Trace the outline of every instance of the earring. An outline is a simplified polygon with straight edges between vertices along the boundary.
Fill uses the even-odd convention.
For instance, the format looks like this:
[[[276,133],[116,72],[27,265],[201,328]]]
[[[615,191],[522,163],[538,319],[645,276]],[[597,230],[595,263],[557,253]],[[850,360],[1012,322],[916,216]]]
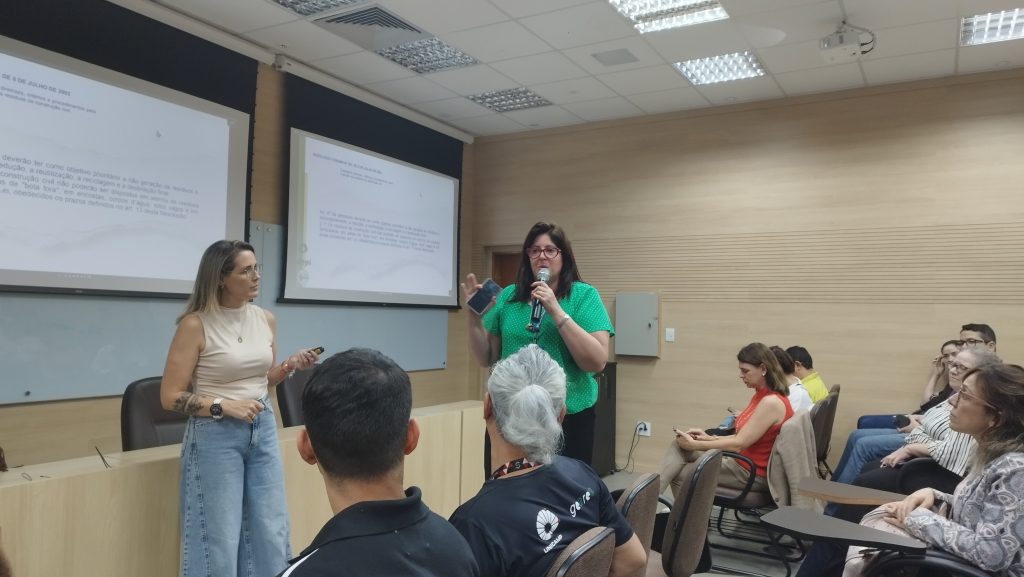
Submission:
[[[766,372],[762,372],[762,376],[766,376]]]

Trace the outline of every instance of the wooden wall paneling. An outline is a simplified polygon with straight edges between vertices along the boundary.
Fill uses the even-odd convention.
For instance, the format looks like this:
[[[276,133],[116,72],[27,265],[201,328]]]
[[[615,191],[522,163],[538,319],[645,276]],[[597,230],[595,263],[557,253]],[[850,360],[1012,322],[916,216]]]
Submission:
[[[619,357],[617,461],[624,465],[635,420],[653,421],[654,437],[640,440],[635,456],[639,470],[655,470],[674,426],[717,425],[729,405],[740,409],[750,397],[737,378],[735,352],[747,342],[807,346],[827,382],[844,384],[833,444],[833,463],[858,414],[904,411],[915,407],[937,347],[967,322],[988,322],[996,328],[1003,358],[1020,363],[1024,345],[1019,312],[1024,209],[1014,183],[1024,178],[1024,167],[1016,161],[1024,128],[1024,72],[1018,71],[873,89],[481,139],[475,145],[476,194],[475,249],[519,243],[524,230],[539,218],[557,221],[568,229],[583,277],[597,287],[609,309],[617,291],[656,290],[662,294],[663,327],[676,327],[677,342],[664,344],[660,361]]]

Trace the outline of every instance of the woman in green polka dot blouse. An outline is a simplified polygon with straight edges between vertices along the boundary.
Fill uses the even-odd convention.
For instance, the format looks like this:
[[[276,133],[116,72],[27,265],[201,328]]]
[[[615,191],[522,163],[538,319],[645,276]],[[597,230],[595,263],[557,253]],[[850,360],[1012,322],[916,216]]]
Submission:
[[[609,340],[614,330],[597,290],[580,279],[570,243],[563,229],[553,223],[538,222],[530,230],[524,242],[516,284],[506,287],[495,299],[482,316],[468,313],[470,347],[474,357],[481,366],[489,366],[509,356],[528,344],[535,343],[548,353],[566,371],[567,383],[566,415],[563,421],[564,443],[562,454],[590,464],[592,456],[597,386],[592,373],[602,371],[608,358]],[[531,301],[536,298],[543,306],[544,312],[536,331],[531,325]],[[471,272],[461,286],[466,300],[481,287]],[[548,268],[550,275],[547,283],[536,281],[540,268]]]

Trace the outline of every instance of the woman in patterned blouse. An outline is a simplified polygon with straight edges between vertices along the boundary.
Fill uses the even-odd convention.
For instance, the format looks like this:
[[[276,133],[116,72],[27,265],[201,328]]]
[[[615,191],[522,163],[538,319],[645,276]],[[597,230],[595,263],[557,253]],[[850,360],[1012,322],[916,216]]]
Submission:
[[[931,545],[957,555],[976,567],[1000,577],[1024,577],[1024,441],[1024,368],[1016,365],[999,364],[983,366],[968,372],[960,392],[952,398],[951,428],[972,435],[978,443],[970,473],[951,495],[931,489],[920,489],[902,501],[883,506],[884,521]],[[851,550],[850,559],[860,554],[857,550]]]

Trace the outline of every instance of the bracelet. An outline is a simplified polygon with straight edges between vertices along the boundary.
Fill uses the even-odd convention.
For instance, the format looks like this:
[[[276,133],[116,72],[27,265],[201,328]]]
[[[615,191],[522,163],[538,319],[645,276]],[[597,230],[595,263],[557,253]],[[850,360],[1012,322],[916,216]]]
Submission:
[[[571,318],[568,314],[564,313],[563,312],[563,317],[558,321],[556,325],[556,329],[561,329],[567,322],[571,320]]]

